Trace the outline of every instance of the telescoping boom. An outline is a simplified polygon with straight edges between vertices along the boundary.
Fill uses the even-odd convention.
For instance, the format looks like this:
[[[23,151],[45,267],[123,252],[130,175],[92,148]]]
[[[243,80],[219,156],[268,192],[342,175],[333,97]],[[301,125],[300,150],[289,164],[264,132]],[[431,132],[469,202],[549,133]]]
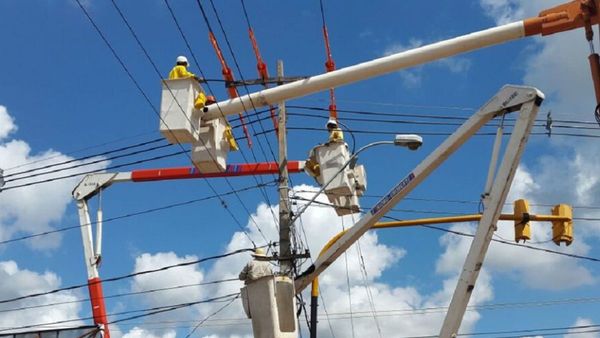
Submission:
[[[461,36],[427,45],[336,70],[323,74],[224,101],[219,102],[215,105],[209,106],[204,118],[209,119],[225,115],[237,114],[244,111],[244,107],[253,106],[257,107],[277,104],[282,101],[297,98],[386,74],[445,58],[526,37],[540,35],[548,35],[583,27],[589,27],[600,22],[597,8],[600,8],[600,0],[577,0],[543,11],[538,16]],[[597,74],[600,69],[592,64],[593,76],[598,101],[600,101],[600,75]]]

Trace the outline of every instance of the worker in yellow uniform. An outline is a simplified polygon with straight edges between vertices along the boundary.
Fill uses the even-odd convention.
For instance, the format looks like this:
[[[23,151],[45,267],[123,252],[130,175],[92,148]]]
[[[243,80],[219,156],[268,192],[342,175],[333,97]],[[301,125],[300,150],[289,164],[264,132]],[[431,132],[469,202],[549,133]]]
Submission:
[[[203,80],[187,69],[188,65],[188,59],[184,56],[178,56],[176,60],[176,64],[170,72],[169,77],[170,80],[177,79],[182,79],[191,77],[199,81]],[[216,99],[212,96],[207,96],[201,91],[197,96],[194,103],[194,107],[197,109],[201,109],[208,105],[216,103]],[[227,126],[224,133],[224,137],[227,141],[232,151],[237,151],[239,148],[233,134],[231,126],[227,122]]]
[[[176,64],[170,72],[169,75],[169,79],[179,79],[188,78],[192,77],[198,81],[202,80],[187,69],[188,65],[188,59],[184,56],[178,56],[176,60]],[[216,102],[215,98],[212,96],[207,96],[201,91],[196,98],[194,105],[196,109],[202,109],[205,105],[209,105]]]

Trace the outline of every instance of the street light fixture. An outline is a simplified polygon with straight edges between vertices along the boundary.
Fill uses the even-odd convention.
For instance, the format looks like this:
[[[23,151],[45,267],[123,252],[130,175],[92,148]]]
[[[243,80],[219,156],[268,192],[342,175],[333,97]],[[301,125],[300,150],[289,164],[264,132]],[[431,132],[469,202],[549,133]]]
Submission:
[[[396,134],[394,141],[379,141],[368,144],[358,149],[348,160],[327,182],[323,184],[321,188],[311,199],[308,203],[304,205],[292,219],[290,224],[293,224],[317,198],[334,180],[337,176],[345,170],[350,164],[355,162],[360,153],[369,148],[381,145],[395,145],[409,148],[411,150],[417,150],[422,145],[423,141],[421,136],[413,134]]]

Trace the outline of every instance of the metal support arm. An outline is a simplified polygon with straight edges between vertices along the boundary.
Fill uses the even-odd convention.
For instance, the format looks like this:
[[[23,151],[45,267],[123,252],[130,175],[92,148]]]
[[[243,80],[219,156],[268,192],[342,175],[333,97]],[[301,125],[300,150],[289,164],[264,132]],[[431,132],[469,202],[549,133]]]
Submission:
[[[353,244],[370,228],[395,205],[427,177],[484,125],[496,116],[521,109],[533,111],[528,114],[523,114],[518,121],[519,127],[515,127],[515,131],[521,134],[521,140],[523,146],[530,129],[522,126],[525,122],[529,127],[535,117],[535,113],[545,96],[536,88],[508,85],[503,88],[475,114],[470,118],[412,171],[404,178],[352,227],[333,245],[317,259],[311,267],[296,279],[296,293],[301,292],[317,276],[322,272]],[[510,186],[510,181],[505,179],[504,184]],[[511,141],[509,146],[515,146],[515,142]],[[501,201],[504,202],[505,195]],[[512,176],[508,177],[512,180]]]

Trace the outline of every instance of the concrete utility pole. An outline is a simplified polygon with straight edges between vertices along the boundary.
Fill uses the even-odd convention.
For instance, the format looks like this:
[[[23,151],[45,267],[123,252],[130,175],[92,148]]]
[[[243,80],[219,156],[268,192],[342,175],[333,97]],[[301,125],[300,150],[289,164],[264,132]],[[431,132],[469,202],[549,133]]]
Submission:
[[[280,237],[279,243],[280,247],[280,272],[284,275],[291,276],[293,267],[293,262],[290,237],[291,227],[291,213],[289,201],[289,190],[287,160],[287,134],[286,125],[287,121],[285,103],[283,100],[279,105],[278,137],[279,151],[279,215]],[[283,61],[278,59],[277,66],[277,76],[281,79],[284,75]]]

